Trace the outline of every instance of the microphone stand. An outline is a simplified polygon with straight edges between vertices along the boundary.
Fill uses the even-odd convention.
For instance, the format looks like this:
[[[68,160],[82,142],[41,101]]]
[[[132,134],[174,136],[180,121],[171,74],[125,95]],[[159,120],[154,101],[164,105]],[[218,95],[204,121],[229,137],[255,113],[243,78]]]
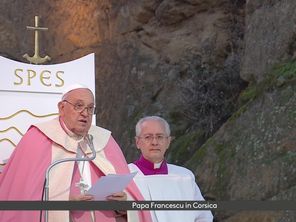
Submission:
[[[92,152],[92,156],[90,157],[81,157],[73,158],[67,158],[59,160],[54,161],[47,169],[46,172],[45,180],[44,197],[44,201],[48,201],[49,199],[49,174],[52,168],[61,163],[73,161],[90,161],[96,158],[96,152],[94,148],[93,141],[93,136],[89,134],[87,134],[86,137],[87,142]],[[48,210],[45,210],[45,218],[44,216],[45,222],[48,222]]]

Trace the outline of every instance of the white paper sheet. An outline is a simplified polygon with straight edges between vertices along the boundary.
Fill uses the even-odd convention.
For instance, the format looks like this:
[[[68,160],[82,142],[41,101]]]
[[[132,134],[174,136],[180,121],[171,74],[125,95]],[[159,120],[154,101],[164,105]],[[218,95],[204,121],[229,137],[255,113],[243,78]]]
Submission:
[[[111,174],[104,176],[100,177],[97,181],[87,192],[87,194],[89,194],[93,195],[95,200],[106,200],[106,197],[115,193],[123,191],[127,186],[136,174],[137,172],[122,175],[116,174]]]

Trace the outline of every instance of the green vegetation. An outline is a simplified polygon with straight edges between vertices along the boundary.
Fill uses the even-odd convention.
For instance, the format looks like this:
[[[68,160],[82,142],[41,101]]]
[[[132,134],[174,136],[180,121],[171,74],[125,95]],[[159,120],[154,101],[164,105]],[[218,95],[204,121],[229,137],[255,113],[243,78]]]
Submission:
[[[241,105],[245,104],[250,101],[252,101],[259,96],[264,92],[276,88],[281,87],[285,85],[295,81],[296,79],[296,61],[294,60],[293,60],[274,66],[273,70],[270,73],[265,79],[257,84],[250,84],[250,85],[247,89],[242,92],[239,98],[239,104]]]
[[[212,144],[215,142],[213,138],[209,138],[203,146],[197,149],[197,150],[192,156],[188,162],[187,161],[186,166],[192,169],[196,169],[198,166],[202,161],[202,160],[207,153],[207,147],[211,146],[215,146]]]
[[[292,164],[295,162],[296,158],[296,153],[292,151],[285,151],[281,150],[278,152],[276,152],[269,156],[264,159],[263,163],[267,165],[271,165],[273,163],[278,160],[279,161],[283,163],[287,163]]]
[[[223,196],[228,192],[224,191],[229,189],[228,187],[230,182],[231,174],[231,167],[230,167],[233,162],[231,161],[234,159],[235,153],[235,149],[229,144],[220,143],[216,143],[216,145],[214,148],[215,152],[218,157],[218,161],[217,162],[218,166],[217,175],[217,182],[213,188],[220,198],[227,198]]]
[[[275,66],[275,67],[273,71],[273,75],[277,76],[278,77],[282,76],[285,80],[289,81],[290,80],[295,79],[296,75],[296,61],[294,60],[288,62]]]
[[[282,161],[286,163],[288,165],[293,166],[293,164],[295,164],[296,157],[296,153],[292,151],[289,151],[285,153],[286,154],[282,156]]]
[[[250,184],[256,177],[260,177],[260,173],[274,166],[280,167],[280,171],[289,176],[287,180],[281,183],[295,182],[295,178],[291,172],[295,172],[295,161],[296,155],[291,148],[281,147],[280,143],[287,144],[286,136],[290,135],[288,129],[295,129],[295,118],[296,114],[295,107],[296,71],[296,61],[292,60],[281,64],[274,67],[262,82],[250,84],[248,88],[241,93],[237,110],[227,121],[219,133],[207,140],[207,142],[197,149],[186,165],[190,168],[198,171],[207,167],[211,167],[212,176],[210,182],[211,182],[210,193],[215,195],[217,199],[229,199],[230,189],[238,176],[244,179],[250,179]],[[255,192],[256,187],[262,187],[266,186],[259,183],[250,189],[249,193]],[[246,162],[259,171],[249,171],[246,168]],[[270,196],[271,190],[266,189],[263,193],[257,196]],[[238,121],[237,120],[242,114],[247,114]],[[277,172],[272,172],[271,175],[278,176]],[[280,146],[273,150],[270,148],[274,146]],[[240,184],[239,180],[234,183]],[[257,104],[262,105],[257,108]],[[278,183],[273,181],[272,183]]]
[[[178,163],[184,163],[189,159],[191,158],[193,153],[196,149],[195,145],[196,146],[198,139],[202,137],[203,133],[204,132],[197,131],[189,133],[188,133],[178,137],[172,142],[169,153],[170,153],[169,160]]]
[[[271,72],[270,73],[265,79],[260,82],[256,84],[254,83],[250,83],[250,85],[240,94],[238,103],[239,109],[231,116],[229,120],[232,121],[236,119],[243,113],[247,110],[247,105],[250,101],[251,102],[267,91],[270,91],[283,86],[296,82],[296,62],[294,59],[293,61],[289,61],[275,66]]]
[[[184,114],[182,112],[178,111],[177,112],[178,108],[176,108],[176,110],[169,113],[168,119],[167,119],[169,122],[172,130],[173,128],[174,130],[175,131],[171,134],[177,137],[178,137],[182,135],[186,132],[186,130],[189,126],[188,122],[184,120]]]

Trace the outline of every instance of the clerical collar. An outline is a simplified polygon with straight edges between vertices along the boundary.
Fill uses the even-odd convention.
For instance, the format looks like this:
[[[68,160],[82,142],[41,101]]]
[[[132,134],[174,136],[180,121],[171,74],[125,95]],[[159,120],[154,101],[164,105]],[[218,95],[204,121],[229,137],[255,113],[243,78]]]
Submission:
[[[161,163],[157,163],[155,164],[144,158],[142,154],[141,157],[133,163],[143,172],[144,175],[167,174],[168,174],[168,169],[166,161],[164,159]]]
[[[67,135],[68,135],[75,140],[78,141],[83,139],[83,136],[77,135],[70,130],[68,129],[66,125],[62,119],[63,118],[59,118],[60,123],[62,128],[63,128]]]

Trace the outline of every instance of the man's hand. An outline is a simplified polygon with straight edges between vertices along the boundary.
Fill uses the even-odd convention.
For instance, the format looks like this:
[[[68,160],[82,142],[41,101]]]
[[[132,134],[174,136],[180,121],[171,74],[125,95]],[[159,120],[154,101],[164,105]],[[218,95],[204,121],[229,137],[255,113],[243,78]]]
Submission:
[[[115,193],[109,196],[107,196],[107,200],[118,201],[126,201],[127,199],[127,194],[124,192],[117,192],[119,193]],[[122,221],[126,221],[126,217],[127,213],[126,211],[115,210],[116,216],[116,218],[121,218],[121,217],[125,218],[125,220]]]
[[[81,194],[79,195],[71,195],[69,198],[70,201],[87,201],[92,200],[95,198],[91,195],[85,194],[86,195]]]
[[[127,194],[124,192],[117,192],[119,193],[115,193],[111,195],[107,196],[107,200],[111,200],[122,201],[126,201],[127,199]]]

